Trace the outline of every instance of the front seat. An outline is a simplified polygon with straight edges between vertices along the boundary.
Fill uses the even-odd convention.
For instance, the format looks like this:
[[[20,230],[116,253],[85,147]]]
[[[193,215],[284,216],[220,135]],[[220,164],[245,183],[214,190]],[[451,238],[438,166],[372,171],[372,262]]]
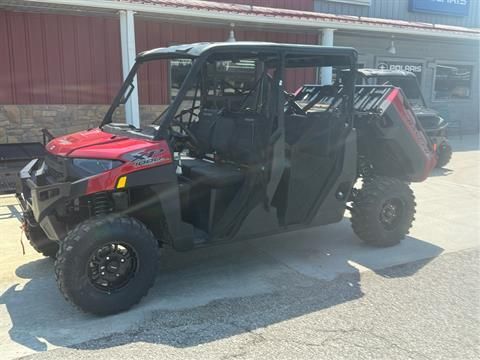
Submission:
[[[227,157],[230,152],[230,147],[234,133],[235,124],[233,119],[229,117],[219,115],[217,111],[209,111],[207,110],[202,112],[197,126],[192,129],[199,142],[202,147],[202,150],[207,149],[209,153],[215,151],[218,155]],[[206,185],[213,188],[219,188],[240,183],[244,180],[244,175],[240,168],[230,164],[218,163],[205,159],[198,159],[192,159],[182,160],[182,171],[185,176],[196,183]]]
[[[182,169],[183,175],[190,179],[196,184],[206,185],[209,187],[217,189],[240,183],[244,180],[244,173],[239,168],[229,164],[217,164],[211,161],[202,159],[188,159],[186,160],[182,160]]]

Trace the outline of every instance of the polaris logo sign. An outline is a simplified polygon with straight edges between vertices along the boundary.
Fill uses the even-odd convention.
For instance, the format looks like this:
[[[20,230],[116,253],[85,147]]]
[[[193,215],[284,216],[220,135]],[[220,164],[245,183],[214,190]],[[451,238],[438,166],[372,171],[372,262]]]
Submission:
[[[382,70],[405,71],[411,72],[415,74],[419,82],[421,82],[423,69],[423,63],[417,62],[387,60],[385,59],[380,59],[377,63],[377,68]]]
[[[380,62],[377,66],[378,69],[385,70],[396,70],[407,71],[415,73],[421,73],[422,71],[422,65],[420,64],[399,64]]]
[[[423,12],[427,13],[447,15],[456,16],[467,16],[469,9],[469,4],[472,0],[409,0],[409,11],[414,12]]]

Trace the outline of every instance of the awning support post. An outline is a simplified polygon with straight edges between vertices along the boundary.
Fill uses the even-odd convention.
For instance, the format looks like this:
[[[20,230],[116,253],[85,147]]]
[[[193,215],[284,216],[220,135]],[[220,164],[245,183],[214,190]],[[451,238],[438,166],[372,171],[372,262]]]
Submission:
[[[122,64],[123,78],[126,78],[135,61],[136,55],[135,39],[134,16],[134,12],[130,10],[122,10],[119,12],[120,20],[121,50],[122,58]],[[137,78],[135,77],[133,81],[133,86],[135,87],[125,105],[125,110],[126,122],[138,128],[140,127],[139,106],[137,84]]]
[[[334,42],[334,33],[335,29],[327,28],[322,30],[321,34],[319,34],[320,40],[321,45],[326,46],[333,46]],[[322,67],[321,70],[321,84],[324,85],[328,85],[332,84],[332,67]]]

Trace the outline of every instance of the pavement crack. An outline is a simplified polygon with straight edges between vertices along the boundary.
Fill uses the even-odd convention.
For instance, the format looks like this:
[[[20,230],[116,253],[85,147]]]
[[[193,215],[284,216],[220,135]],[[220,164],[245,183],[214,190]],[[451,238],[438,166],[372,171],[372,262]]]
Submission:
[[[223,360],[239,358],[245,356],[249,353],[251,346],[255,346],[265,342],[269,341],[264,335],[253,330],[248,327],[239,325],[235,322],[231,321],[225,323],[235,328],[243,333],[246,333],[250,335],[250,339],[245,343],[241,345],[239,351],[235,353],[223,356],[222,358]]]
[[[427,355],[418,351],[412,350],[404,347],[391,340],[386,337],[377,334],[371,329],[351,329],[350,333],[351,332],[359,332],[368,335],[381,341],[389,346],[394,347],[406,353],[410,358],[417,359],[419,356],[426,359],[431,360]],[[339,336],[337,336],[329,340],[334,340],[344,342],[359,348],[379,350],[383,348],[374,346],[361,344],[357,342],[351,342],[347,339]],[[339,331],[342,333],[347,333],[350,331]]]

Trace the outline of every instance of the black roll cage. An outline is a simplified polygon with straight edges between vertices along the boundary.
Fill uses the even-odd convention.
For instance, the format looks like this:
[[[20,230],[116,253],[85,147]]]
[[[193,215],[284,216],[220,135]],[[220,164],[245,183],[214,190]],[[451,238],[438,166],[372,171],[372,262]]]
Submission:
[[[165,119],[155,131],[153,139],[157,140],[165,137],[176,113],[187,92],[197,79],[197,75],[210,56],[214,54],[216,55],[237,53],[241,55],[260,58],[260,54],[275,54],[275,58],[279,61],[278,67],[281,71],[279,82],[274,87],[277,91],[276,95],[277,104],[283,104],[285,95],[283,90],[284,72],[286,68],[298,68],[310,66],[334,66],[335,62],[320,62],[321,56],[339,56],[343,58],[348,58],[349,73],[344,80],[346,102],[344,109],[349,114],[348,118],[349,128],[353,123],[353,106],[355,87],[355,79],[357,67],[357,52],[352,48],[315,46],[311,45],[300,45],[260,43],[247,42],[232,43],[192,44],[191,49],[182,44],[181,51],[173,47],[171,52],[167,47],[140,53],[100,124],[100,128],[112,122],[112,116],[118,106],[125,102],[128,98],[129,93],[127,89],[132,86],[133,80],[137,73],[138,69],[143,63],[153,60],[183,58],[192,58],[192,65],[185,78],[176,97],[163,114]],[[287,60],[288,56],[297,56],[291,62],[293,66],[287,66]]]

